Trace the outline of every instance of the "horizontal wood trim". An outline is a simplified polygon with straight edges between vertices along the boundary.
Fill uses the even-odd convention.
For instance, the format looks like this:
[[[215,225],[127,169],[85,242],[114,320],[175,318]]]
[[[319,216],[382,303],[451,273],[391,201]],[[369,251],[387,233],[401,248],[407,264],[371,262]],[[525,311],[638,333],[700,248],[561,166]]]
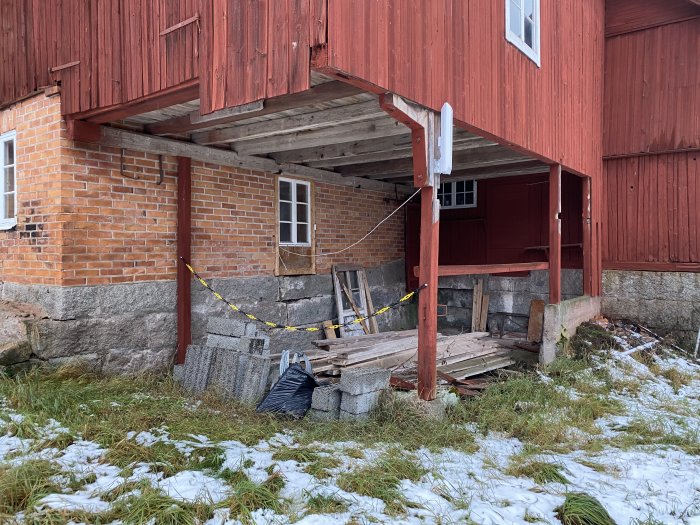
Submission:
[[[74,61],[50,68],[50,73],[54,73],[68,68],[76,66],[80,64],[80,60],[75,60],[77,61]]]
[[[603,270],[648,271],[671,272],[700,272],[700,263],[671,263],[649,262],[621,262],[603,261]]]
[[[497,264],[475,265],[444,265],[438,267],[438,276],[451,276],[474,275],[491,274],[510,273],[540,270],[546,270],[550,267],[548,262],[531,262],[529,263],[517,263]],[[419,276],[419,266],[414,266],[414,275]]]

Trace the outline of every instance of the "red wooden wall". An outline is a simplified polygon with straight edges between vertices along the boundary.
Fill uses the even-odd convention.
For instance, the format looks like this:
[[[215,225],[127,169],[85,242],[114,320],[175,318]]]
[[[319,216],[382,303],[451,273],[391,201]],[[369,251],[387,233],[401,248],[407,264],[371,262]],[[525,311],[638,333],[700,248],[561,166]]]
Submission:
[[[603,258],[607,268],[638,269],[692,269],[700,271],[700,158],[700,151],[618,159],[606,161],[606,190],[605,195],[607,215],[604,220],[606,226],[603,239]]]
[[[700,12],[700,6],[692,4],[689,0],[666,0],[662,2],[658,0],[606,0],[606,37],[667,24],[698,16]]]
[[[546,251],[539,248],[549,245],[548,200],[548,174],[477,181],[477,207],[464,209],[445,209],[441,211],[439,261],[441,265],[488,264],[547,261]],[[582,261],[582,188],[582,179],[568,173],[562,173],[562,244],[567,246],[562,250],[562,268],[582,268]],[[409,289],[418,285],[411,269],[418,264],[420,231],[419,226],[420,220],[419,205],[409,206],[406,223],[406,254],[407,274],[412,281]]]
[[[606,56],[604,155],[609,156],[648,152],[661,152],[700,147],[700,16],[691,20],[670,24],[607,39]]]
[[[449,100],[459,121],[552,161],[560,162],[570,170],[595,177],[601,174],[602,96],[604,29],[604,0],[542,0],[541,69],[505,39],[505,2],[498,0],[401,0],[354,0],[328,2],[328,67],[357,77],[434,109]]]

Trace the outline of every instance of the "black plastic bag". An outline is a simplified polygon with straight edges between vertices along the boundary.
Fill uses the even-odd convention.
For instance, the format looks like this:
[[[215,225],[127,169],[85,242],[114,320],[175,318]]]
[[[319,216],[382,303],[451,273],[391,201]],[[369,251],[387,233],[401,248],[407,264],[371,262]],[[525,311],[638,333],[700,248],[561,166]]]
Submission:
[[[256,409],[257,412],[270,412],[287,415],[297,418],[302,418],[311,407],[313,390],[319,385],[312,374],[301,368],[300,364],[291,364],[273,386],[268,394],[259,404]]]

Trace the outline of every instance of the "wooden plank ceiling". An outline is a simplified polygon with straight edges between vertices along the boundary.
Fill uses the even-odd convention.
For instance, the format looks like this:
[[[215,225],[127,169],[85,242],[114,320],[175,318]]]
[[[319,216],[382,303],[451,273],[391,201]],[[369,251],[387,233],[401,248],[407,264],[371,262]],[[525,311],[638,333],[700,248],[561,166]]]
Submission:
[[[311,88],[301,93],[283,96],[214,112],[204,116],[200,115],[198,100],[131,117],[122,123],[150,134],[233,152],[243,157],[272,159],[280,164],[297,164],[321,174],[328,172],[345,177],[357,177],[405,185],[412,185],[412,153],[409,129],[382,111],[376,95],[362,91],[350,85],[314,73]],[[455,129],[454,140],[453,175],[479,179],[544,172],[548,169],[543,163],[463,130]]]

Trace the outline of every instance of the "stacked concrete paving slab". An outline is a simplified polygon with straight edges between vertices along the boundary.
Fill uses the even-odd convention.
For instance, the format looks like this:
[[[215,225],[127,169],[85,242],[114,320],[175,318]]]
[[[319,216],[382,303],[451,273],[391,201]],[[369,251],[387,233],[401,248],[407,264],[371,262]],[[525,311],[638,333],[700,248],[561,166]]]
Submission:
[[[314,391],[310,415],[315,418],[326,420],[339,419],[354,420],[367,418],[370,412],[376,405],[382,392],[389,388],[390,370],[378,368],[356,368],[354,369],[343,369],[339,384],[318,387]]]
[[[208,389],[216,390],[224,399],[234,399],[251,404],[256,403],[262,396],[267,386],[270,373],[271,362],[269,348],[269,338],[257,333],[255,325],[241,320],[212,318],[209,322],[206,346],[190,346],[187,351],[185,363],[179,374],[184,388],[195,394],[200,394]]]

